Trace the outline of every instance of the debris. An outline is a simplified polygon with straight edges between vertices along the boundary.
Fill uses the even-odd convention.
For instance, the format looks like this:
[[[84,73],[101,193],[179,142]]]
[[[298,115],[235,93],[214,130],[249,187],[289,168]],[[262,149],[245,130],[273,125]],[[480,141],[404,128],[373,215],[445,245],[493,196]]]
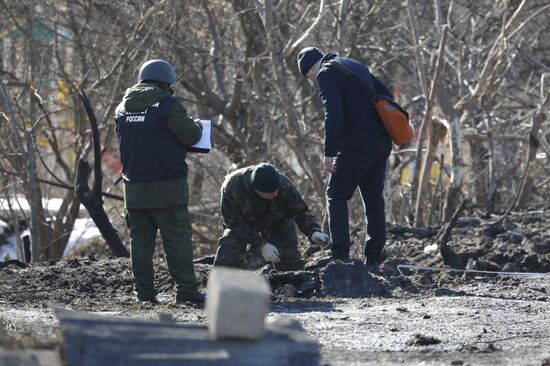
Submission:
[[[409,346],[421,346],[432,345],[441,343],[442,342],[438,339],[433,337],[427,336],[425,336],[421,334],[416,334],[409,340],[405,343]]]
[[[308,258],[307,262],[304,267],[304,269],[309,271],[312,270],[318,269],[326,266],[332,259],[330,250],[322,250],[324,251],[319,251],[314,253]]]
[[[509,276],[532,277],[545,277],[550,279],[550,273],[518,272],[510,272],[494,271],[472,270],[449,269],[445,268],[429,267],[425,266],[413,265],[408,265],[402,264],[397,266],[398,269],[401,274],[404,275],[401,269],[415,269],[427,271],[455,272],[467,272],[481,274],[486,274],[504,276]]]
[[[293,285],[289,284],[285,284],[281,289],[279,293],[281,296],[288,297],[295,297],[296,295],[296,289]]]
[[[406,234],[411,234],[411,235],[421,239],[435,236],[438,232],[437,230],[429,228],[422,228],[410,227],[402,225],[397,225],[390,227],[386,232],[396,235],[404,236]]]
[[[289,271],[283,272],[270,269],[259,272],[266,277],[273,289],[279,289],[288,284],[292,285],[296,290],[294,296],[301,297],[310,297],[319,293],[320,283],[319,275],[316,273],[308,271]]]

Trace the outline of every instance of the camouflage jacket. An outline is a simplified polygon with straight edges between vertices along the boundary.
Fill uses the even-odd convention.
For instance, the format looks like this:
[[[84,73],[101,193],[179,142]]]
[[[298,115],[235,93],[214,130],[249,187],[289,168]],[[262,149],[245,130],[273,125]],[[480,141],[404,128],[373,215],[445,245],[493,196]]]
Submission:
[[[319,223],[290,180],[280,173],[280,186],[277,197],[272,200],[262,199],[254,190],[250,178],[254,165],[246,168],[241,168],[226,176],[221,188],[221,211],[225,228],[229,229],[246,242],[258,247],[266,243],[265,236],[272,228],[288,220],[294,220],[302,232],[311,240],[311,235],[316,231],[321,231]]]
[[[124,183],[124,195],[126,209],[151,209],[172,207],[187,204],[189,197],[187,182],[187,178],[179,178],[170,180],[134,183]],[[154,82],[142,82],[126,90],[124,97],[118,108],[122,108],[129,112],[141,112],[171,94],[170,90]],[[202,127],[191,118],[181,102],[177,102],[171,109],[167,122],[167,126],[175,135],[180,144],[184,147],[191,146],[200,140]]]

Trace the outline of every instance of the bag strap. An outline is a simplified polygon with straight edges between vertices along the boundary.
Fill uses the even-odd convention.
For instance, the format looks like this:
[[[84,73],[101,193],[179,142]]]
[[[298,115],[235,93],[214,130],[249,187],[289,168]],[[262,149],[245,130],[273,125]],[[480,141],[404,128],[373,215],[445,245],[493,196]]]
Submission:
[[[352,71],[342,63],[336,60],[337,59],[332,59],[327,62],[323,63],[323,66],[333,67],[343,73],[347,76],[366,94],[368,99],[373,103],[375,103],[381,99],[387,100],[388,102],[396,108],[402,113],[409,119],[409,115],[407,111],[402,108],[399,104],[391,99],[385,97],[378,94],[371,90],[371,88]]]
[[[323,66],[327,66],[331,67],[331,66],[343,73],[351,79],[360,89],[364,91],[370,101],[374,103],[381,97],[370,89],[371,88],[352,71],[342,63],[336,60],[337,59],[333,59],[323,64]]]

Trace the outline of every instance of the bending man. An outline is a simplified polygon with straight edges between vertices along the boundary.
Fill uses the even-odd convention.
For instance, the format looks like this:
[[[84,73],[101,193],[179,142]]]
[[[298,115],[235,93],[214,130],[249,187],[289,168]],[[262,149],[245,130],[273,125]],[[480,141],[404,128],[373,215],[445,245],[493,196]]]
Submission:
[[[359,187],[365,210],[366,219],[368,223],[366,241],[364,249],[365,262],[371,272],[378,273],[381,255],[386,239],[385,216],[383,192],[384,187],[386,164],[392,148],[392,142],[372,103],[357,85],[346,75],[324,63],[331,60],[342,63],[373,90],[391,98],[391,93],[378,79],[371,74],[366,66],[355,60],[338,56],[332,53],[324,55],[318,48],[306,47],[298,54],[298,64],[300,73],[315,83],[325,111],[325,142],[324,151],[326,168],[330,175],[327,191],[330,233],[332,242],[332,255],[334,259],[349,261],[350,243],[348,209],[347,202],[352,196],[357,187]]]

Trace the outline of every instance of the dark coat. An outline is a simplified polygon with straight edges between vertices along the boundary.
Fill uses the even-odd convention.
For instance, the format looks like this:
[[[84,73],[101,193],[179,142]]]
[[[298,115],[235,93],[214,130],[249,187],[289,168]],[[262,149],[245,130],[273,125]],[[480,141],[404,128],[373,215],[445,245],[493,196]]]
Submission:
[[[156,180],[146,181],[142,179],[132,182],[125,181],[124,188],[125,207],[129,209],[155,209],[187,205],[189,196],[186,174],[181,174],[158,176],[159,166],[150,166],[140,168],[150,169]],[[187,170],[185,163],[184,148],[195,144],[201,137],[201,127],[188,114],[180,100],[176,100],[172,105],[166,119],[163,129],[166,134],[171,134],[173,143],[167,144],[152,138],[151,144],[157,143],[159,149],[164,149],[168,147],[170,151],[158,150],[167,155],[172,159],[179,159],[177,171],[186,172]],[[115,112],[115,119],[126,113],[137,115],[141,115],[153,105],[171,96],[170,90],[154,82],[142,82],[126,90],[124,97]],[[139,159],[139,155],[145,152],[144,146],[135,146],[136,144],[130,143],[131,149],[121,147],[122,153],[128,159]],[[137,152],[137,156],[133,156],[133,152]],[[143,145],[143,141],[137,143]],[[181,166],[185,167],[182,171]]]
[[[391,145],[391,140],[384,127],[372,103],[355,83],[347,76],[334,68],[322,67],[316,78],[318,92],[325,110],[325,157],[335,157],[339,151]],[[329,53],[323,57],[322,62],[336,58],[353,72],[379,94],[392,98],[391,93],[385,85],[372,75],[366,66],[355,60],[349,58],[339,57],[331,53]]]
[[[251,176],[254,166],[239,169],[226,176],[221,188],[221,212],[225,228],[230,230],[245,242],[251,244],[255,247],[261,247],[266,241],[260,233],[268,232],[288,220],[293,220],[308,238],[316,231],[321,231],[319,223],[291,181],[281,173],[277,197],[272,200],[264,200],[255,192],[251,182]]]

